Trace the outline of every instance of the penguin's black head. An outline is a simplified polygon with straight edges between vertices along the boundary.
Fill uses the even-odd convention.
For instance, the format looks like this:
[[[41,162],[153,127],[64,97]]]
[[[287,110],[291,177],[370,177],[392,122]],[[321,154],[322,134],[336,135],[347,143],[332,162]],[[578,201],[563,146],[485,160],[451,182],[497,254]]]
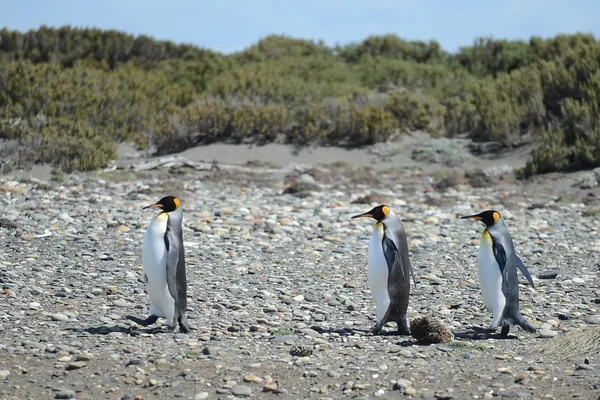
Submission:
[[[490,227],[496,224],[501,217],[499,213],[495,210],[487,210],[478,214],[467,216],[461,217],[461,219],[474,219],[479,220],[484,223],[486,227]]]
[[[156,203],[142,208],[144,209],[153,208],[159,208],[163,211],[168,213],[176,210],[182,205],[179,199],[173,196],[165,196]]]
[[[367,217],[372,218],[378,221],[379,222],[383,221],[389,214],[390,212],[390,208],[386,205],[381,205],[376,207],[365,213],[353,216],[352,219],[356,218],[360,218]]]

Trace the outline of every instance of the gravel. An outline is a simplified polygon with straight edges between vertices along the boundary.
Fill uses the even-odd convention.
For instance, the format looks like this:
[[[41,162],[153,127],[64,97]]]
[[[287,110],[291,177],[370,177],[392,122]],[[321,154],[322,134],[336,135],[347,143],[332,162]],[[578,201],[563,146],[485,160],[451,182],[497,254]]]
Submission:
[[[298,166],[292,177],[276,173],[179,170],[139,172],[128,170],[66,176],[64,183],[0,177],[0,195],[3,217],[0,229],[0,381],[0,398],[148,399],[180,397],[188,399],[247,397],[324,398],[395,398],[400,394],[417,398],[568,397],[595,398],[599,396],[600,354],[560,358],[543,356],[539,348],[570,331],[600,324],[600,219],[584,211],[598,205],[555,201],[557,193],[551,185],[506,180],[483,189],[460,185],[440,191],[432,187],[434,178],[417,170],[380,171]],[[366,278],[366,254],[372,224],[349,218],[375,205],[353,203],[374,194],[385,197],[404,221],[418,284],[411,294],[408,318],[429,317],[440,321],[455,335],[451,342],[420,346],[412,337],[395,336],[393,323],[377,336],[369,334],[375,313]],[[140,209],[167,194],[178,195],[184,206],[184,234],[188,280],[188,318],[192,331],[187,335],[141,327],[123,317],[128,314],[146,318],[149,305],[141,274],[141,247],[146,227],[155,213]],[[473,327],[490,325],[490,313],[484,308],[479,290],[476,261],[481,225],[458,220],[458,216],[495,208],[505,217],[517,249],[535,280],[536,290],[529,287],[521,274],[520,298],[522,314],[541,330],[533,335],[512,327],[509,340],[480,333]],[[320,187],[300,195],[283,194],[291,179]]]

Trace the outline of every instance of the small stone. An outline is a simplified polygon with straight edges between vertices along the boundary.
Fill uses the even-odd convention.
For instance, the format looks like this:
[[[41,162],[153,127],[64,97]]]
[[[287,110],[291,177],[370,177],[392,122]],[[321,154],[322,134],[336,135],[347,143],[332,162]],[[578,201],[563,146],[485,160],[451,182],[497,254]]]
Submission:
[[[394,390],[402,390],[412,386],[412,381],[405,379],[401,379],[397,380],[393,387]]]
[[[407,388],[406,388],[404,393],[408,395],[413,395],[417,393],[417,390],[415,388],[409,387]]]
[[[576,370],[593,370],[594,368],[594,367],[588,364],[579,364],[576,366]]]
[[[504,374],[513,374],[513,372],[510,368],[500,367],[502,368],[498,368],[497,371]]]
[[[130,231],[131,230],[128,226],[124,225],[120,225],[116,227],[115,230],[120,233],[125,233]]]
[[[404,349],[399,352],[399,356],[400,355],[406,358],[411,358],[412,356],[412,352],[410,350]]]
[[[114,306],[126,308],[124,307],[131,307],[131,305],[130,303],[126,301],[121,299],[118,299],[113,302],[113,304]]]
[[[539,337],[542,338],[552,338],[557,336],[558,334],[558,332],[545,328],[539,330]]]
[[[244,376],[243,380],[246,382],[260,383],[263,382],[263,379],[254,375],[255,374],[249,374],[245,376]]]
[[[194,396],[194,400],[204,400],[208,398],[209,397],[209,393],[207,392],[199,392]]]
[[[50,314],[50,318],[54,321],[68,321],[69,319],[69,317],[63,314],[57,313],[55,314]]]
[[[252,392],[252,390],[249,386],[243,385],[236,385],[232,387],[231,391],[234,396],[247,397],[251,396]]]
[[[65,389],[57,392],[55,396],[55,399],[74,399],[76,396],[75,392],[73,390],[69,390]]]
[[[587,324],[591,324],[595,325],[600,324],[600,317],[596,315],[592,315],[594,316],[586,316],[584,319],[584,320]]]
[[[525,383],[527,381],[528,377],[526,374],[520,374],[516,376],[515,375],[514,383]]]
[[[83,368],[87,366],[87,363],[86,363],[82,361],[75,361],[77,362],[72,362],[67,365],[66,370],[75,370]]]
[[[554,270],[547,270],[538,275],[538,278],[541,279],[555,279],[558,275],[558,271]]]
[[[118,288],[115,286],[106,286],[106,293],[110,294],[114,294],[113,295],[118,293]]]
[[[8,370],[0,370],[0,379],[5,378],[10,375],[10,371]]]
[[[266,383],[263,388],[263,392],[273,392],[277,391],[278,387],[279,386],[275,383]]]
[[[87,353],[77,354],[75,361],[91,361],[93,358],[91,354]]]

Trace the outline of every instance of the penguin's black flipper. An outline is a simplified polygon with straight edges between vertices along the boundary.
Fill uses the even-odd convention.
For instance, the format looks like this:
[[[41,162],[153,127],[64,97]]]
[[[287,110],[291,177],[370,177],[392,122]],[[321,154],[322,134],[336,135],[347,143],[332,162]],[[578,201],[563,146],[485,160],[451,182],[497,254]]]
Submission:
[[[532,278],[529,272],[523,262],[520,258],[519,256],[515,255],[516,256],[517,266],[526,278],[532,288],[535,288]]]
[[[181,315],[184,314],[187,308],[186,282],[185,269],[185,261],[184,250],[180,246],[183,242],[181,236],[181,231],[177,232],[168,225],[165,234],[165,242],[167,250],[167,283],[169,291],[175,302],[174,321],[169,321],[169,325],[175,326],[179,321]]]
[[[409,259],[409,265],[410,271],[413,281],[415,287],[416,289],[417,284],[415,275],[412,263]]]
[[[129,315],[127,315],[124,317],[135,322],[139,325],[143,326],[145,327],[153,324],[157,321],[158,317],[155,315],[150,315],[148,318],[144,319]]]

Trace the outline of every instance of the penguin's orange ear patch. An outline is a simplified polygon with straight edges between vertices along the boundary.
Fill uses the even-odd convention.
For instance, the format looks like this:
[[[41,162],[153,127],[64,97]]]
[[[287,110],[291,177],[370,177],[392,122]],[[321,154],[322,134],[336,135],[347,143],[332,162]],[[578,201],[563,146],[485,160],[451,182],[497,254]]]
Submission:
[[[174,202],[177,210],[180,207],[181,203],[179,199],[178,198],[174,198]]]
[[[493,214],[494,225],[495,224],[496,224],[500,218],[500,214],[499,213],[495,211]]]
[[[386,217],[389,214],[390,210],[388,206],[383,206],[382,209],[382,211]]]

